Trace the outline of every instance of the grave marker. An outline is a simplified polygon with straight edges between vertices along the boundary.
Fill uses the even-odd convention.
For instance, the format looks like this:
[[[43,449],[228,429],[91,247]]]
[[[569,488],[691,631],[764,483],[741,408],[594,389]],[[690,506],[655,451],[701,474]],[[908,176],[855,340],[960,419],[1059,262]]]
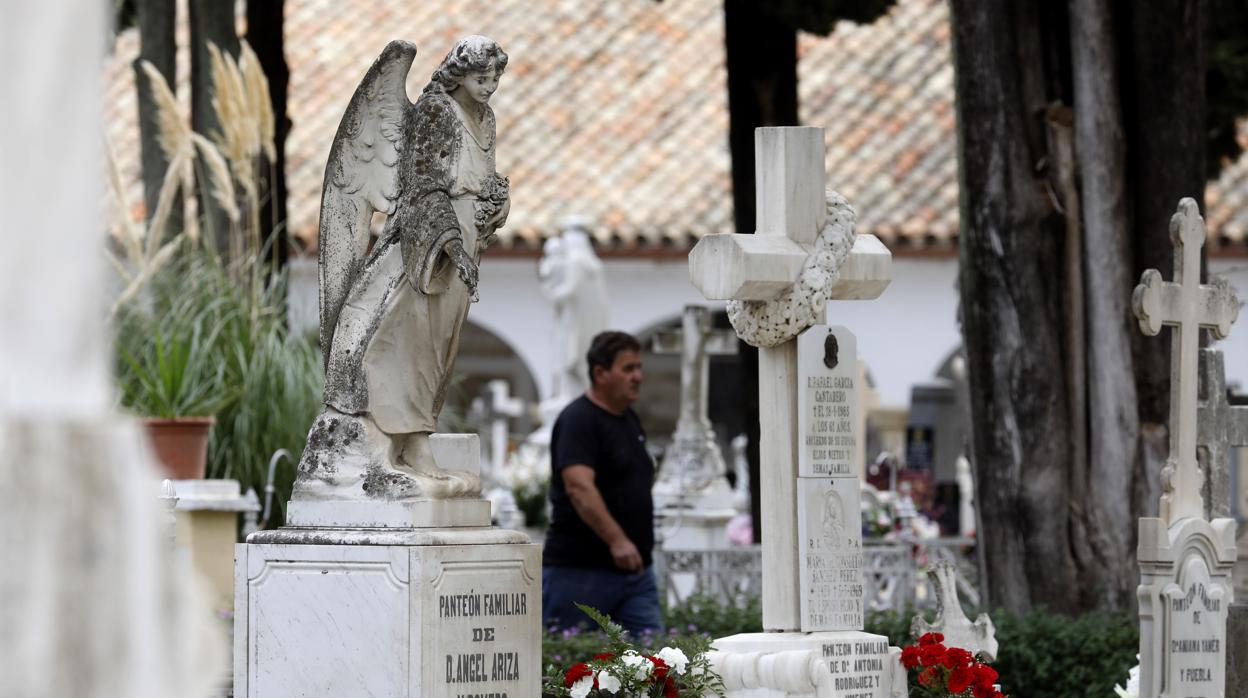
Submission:
[[[723,677],[729,694],[755,697],[809,694],[881,698],[904,686],[904,670],[892,659],[886,638],[861,632],[862,588],[858,464],[806,451],[806,428],[833,427],[821,421],[824,408],[834,408],[833,394],[802,397],[808,380],[833,380],[842,361],[851,378],[856,372],[852,334],[822,325],[828,299],[874,299],[886,288],[891,277],[891,255],[872,235],[852,235],[853,214],[840,196],[823,190],[823,129],[798,127],[756,129],[758,231],[753,235],[713,235],[702,239],[690,254],[691,281],[707,298],[737,301],[771,301],[776,304],[729,304],[729,314],[739,335],[759,347],[759,393],[763,555],[763,627],[770,632],[742,634],[717,640],[712,661]],[[816,368],[828,355],[827,337],[836,337],[838,360]],[[839,398],[857,400],[852,379]],[[836,424],[836,434],[853,436],[853,427],[843,430]],[[830,477],[828,473],[845,470],[849,476]],[[854,532],[858,537],[857,556],[853,553]]]
[[[1133,295],[1133,307],[1143,333],[1155,336],[1163,325],[1171,325],[1171,378],[1170,453],[1162,474],[1161,518],[1140,518],[1138,558],[1142,577],[1138,592],[1140,623],[1140,698],[1203,696],[1213,698],[1224,695],[1225,685],[1227,613],[1234,596],[1230,576],[1236,559],[1235,522],[1229,518],[1205,519],[1200,468],[1197,463],[1198,433],[1197,425],[1198,329],[1207,326],[1220,339],[1227,335],[1238,312],[1238,304],[1228,284],[1220,279],[1211,285],[1200,285],[1200,248],[1205,239],[1204,225],[1194,200],[1185,197],[1170,222],[1170,236],[1175,247],[1174,282],[1163,282],[1157,269],[1145,271]]]

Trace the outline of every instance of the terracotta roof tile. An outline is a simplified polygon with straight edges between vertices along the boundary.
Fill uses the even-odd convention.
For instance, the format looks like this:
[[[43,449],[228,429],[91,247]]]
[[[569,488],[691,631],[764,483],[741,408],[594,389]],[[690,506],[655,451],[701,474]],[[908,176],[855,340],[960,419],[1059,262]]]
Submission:
[[[620,247],[687,246],[704,234],[733,231],[721,0],[682,0],[662,3],[601,0],[471,0],[467,2],[380,0],[363,5],[322,0],[304,0],[286,5],[287,58],[291,71],[289,109],[293,125],[287,145],[290,227],[301,238],[315,244],[320,186],[330,143],[352,91],[388,40],[403,36],[421,47],[408,80],[409,94],[415,98],[446,51],[464,34],[481,33],[497,39],[512,58],[494,103],[499,119],[498,169],[512,178],[513,208],[501,238],[504,247],[536,248],[572,215],[584,216],[598,245]],[[957,184],[950,35],[946,5],[940,0],[900,0],[888,15],[866,27],[842,22],[830,37],[800,36],[799,87],[802,122],[826,128],[828,181],[856,206],[860,231],[873,232],[895,249],[949,248],[957,234]],[[131,62],[137,54],[137,34],[130,30],[119,37],[108,69],[109,131],[134,200],[139,202],[137,131]],[[1248,244],[1248,157],[1229,165],[1207,191],[1211,237],[1215,244]],[[185,99],[186,49],[179,57]],[[1247,121],[1239,134],[1248,143]]]

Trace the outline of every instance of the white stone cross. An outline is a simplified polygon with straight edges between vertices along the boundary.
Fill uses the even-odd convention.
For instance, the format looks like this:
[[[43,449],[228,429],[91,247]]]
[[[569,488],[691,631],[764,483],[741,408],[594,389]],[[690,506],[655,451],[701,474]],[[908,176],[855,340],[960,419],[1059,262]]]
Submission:
[[[524,405],[523,400],[509,395],[509,386],[506,380],[496,379],[488,382],[486,386],[488,397],[485,407],[490,426],[490,435],[491,477],[496,479],[500,477],[506,460],[509,431],[508,426],[509,419],[518,417],[523,413]]]
[[[1197,447],[1207,454],[1207,492],[1206,512],[1207,518],[1230,517],[1230,492],[1228,460],[1229,448],[1248,447],[1248,406],[1236,406],[1229,403],[1225,383],[1224,365],[1222,353],[1217,349],[1206,348],[1200,350],[1201,392],[1204,396],[1199,408]]]
[[[712,329],[710,309],[701,306],[686,305],[683,312],[681,329],[661,332],[654,337],[653,349],[656,354],[677,354],[681,356],[680,412],[671,444],[665,453],[659,479],[655,486],[657,496],[681,498],[711,484],[708,479],[723,478],[725,469],[724,462],[707,414],[708,384],[708,357],[714,355],[734,355],[737,351],[737,338],[731,330]]]
[[[1199,328],[1210,328],[1219,340],[1227,335],[1238,314],[1238,302],[1226,279],[1217,279],[1213,285],[1200,285],[1200,250],[1205,240],[1204,222],[1194,199],[1183,198],[1170,222],[1170,236],[1174,247],[1174,282],[1164,282],[1156,269],[1145,270],[1133,295],[1133,307],[1142,331],[1149,336],[1158,334],[1164,324],[1172,326],[1171,339],[1170,453],[1162,475],[1161,519],[1169,524],[1187,517],[1203,518],[1200,472],[1197,461],[1197,396]]]
[[[773,300],[794,285],[826,218],[823,129],[808,127],[759,128],[755,131],[757,233],[705,236],[689,254],[691,282],[710,300]],[[793,631],[801,628],[800,617],[797,505],[798,442],[796,341],[790,340],[774,347],[759,349],[759,391],[761,479],[761,526],[766,543],[763,547],[763,629]],[[879,297],[891,279],[891,254],[874,236],[858,234],[830,297],[837,299],[867,299]]]

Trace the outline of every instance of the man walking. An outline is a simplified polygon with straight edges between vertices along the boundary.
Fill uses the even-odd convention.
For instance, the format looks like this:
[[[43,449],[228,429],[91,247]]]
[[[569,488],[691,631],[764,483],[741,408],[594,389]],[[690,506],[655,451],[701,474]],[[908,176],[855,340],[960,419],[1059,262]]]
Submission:
[[[590,389],[563,409],[553,427],[551,451],[552,473],[550,492],[553,513],[543,552],[543,614],[546,624],[561,628],[593,623],[574,605],[579,602],[600,610],[635,635],[646,629],[661,629],[659,601],[651,560],[654,538],[652,488],[655,466],[646,448],[645,435],[637,416],[630,406],[637,400],[643,376],[639,342],[628,333],[609,331],[594,336],[587,356]]]

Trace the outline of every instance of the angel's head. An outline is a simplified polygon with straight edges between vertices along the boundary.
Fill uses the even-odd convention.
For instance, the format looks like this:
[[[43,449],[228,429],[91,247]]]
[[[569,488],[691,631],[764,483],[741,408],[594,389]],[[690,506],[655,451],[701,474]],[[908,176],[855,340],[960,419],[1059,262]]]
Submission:
[[[459,41],[434,72],[426,91],[435,90],[450,94],[461,90],[476,103],[485,104],[496,89],[509,57],[495,41],[483,36],[471,35]]]

